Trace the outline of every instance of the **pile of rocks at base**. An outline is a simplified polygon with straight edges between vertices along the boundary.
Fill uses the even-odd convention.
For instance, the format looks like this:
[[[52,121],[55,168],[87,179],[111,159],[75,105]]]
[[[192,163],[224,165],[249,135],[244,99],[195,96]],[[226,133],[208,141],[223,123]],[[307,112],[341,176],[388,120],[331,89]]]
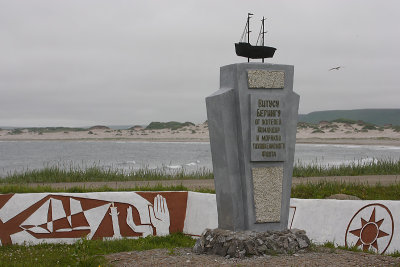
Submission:
[[[244,258],[245,256],[260,255],[270,255],[294,253],[304,250],[310,246],[310,241],[304,230],[293,229],[282,231],[271,231],[263,232],[245,231],[235,232],[227,230],[217,229],[206,229],[201,236],[196,242],[193,251],[198,254],[214,254],[226,257],[227,258]]]

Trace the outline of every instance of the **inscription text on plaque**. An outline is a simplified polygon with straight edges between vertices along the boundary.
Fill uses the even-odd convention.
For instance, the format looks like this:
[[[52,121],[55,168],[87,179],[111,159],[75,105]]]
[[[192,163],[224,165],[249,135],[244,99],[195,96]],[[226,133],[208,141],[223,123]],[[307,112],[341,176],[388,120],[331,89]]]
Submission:
[[[260,96],[253,94],[255,95],[251,95],[250,103],[251,121],[251,161],[284,161],[286,148],[285,131],[285,126],[284,117],[282,112],[284,109],[284,102],[280,96]]]

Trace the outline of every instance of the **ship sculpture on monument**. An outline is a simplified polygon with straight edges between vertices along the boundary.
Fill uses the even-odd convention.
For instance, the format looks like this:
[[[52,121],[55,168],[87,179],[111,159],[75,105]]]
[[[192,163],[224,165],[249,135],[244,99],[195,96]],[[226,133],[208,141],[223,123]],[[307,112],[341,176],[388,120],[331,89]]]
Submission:
[[[250,19],[253,14],[248,12],[247,22],[244,30],[240,40],[238,43],[235,43],[235,49],[237,56],[248,57],[248,62],[252,59],[262,59],[262,62],[264,62],[264,58],[272,58],[276,50],[277,49],[273,47],[265,46],[265,18],[263,17],[261,26],[258,38],[255,46],[250,44]],[[245,41],[247,37],[247,42]]]

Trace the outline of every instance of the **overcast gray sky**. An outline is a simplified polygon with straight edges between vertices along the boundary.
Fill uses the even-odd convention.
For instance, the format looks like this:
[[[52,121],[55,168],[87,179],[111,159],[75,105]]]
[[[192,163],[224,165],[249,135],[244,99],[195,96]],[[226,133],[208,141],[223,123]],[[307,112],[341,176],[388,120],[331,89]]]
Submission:
[[[88,126],[97,124],[114,125],[146,124],[152,121],[184,121],[203,122],[206,118],[205,97],[217,90],[219,85],[219,66],[247,61],[234,55],[234,43],[240,38],[248,12],[254,13],[252,24],[254,32],[252,42],[256,40],[262,15],[267,18],[267,29],[266,44],[277,48],[274,58],[266,61],[273,63],[295,65],[294,89],[300,96],[300,114],[319,110],[373,108],[400,108],[399,72],[400,68],[400,1],[367,0],[259,1],[206,0],[196,1],[189,0],[147,1],[127,0],[17,0],[0,0],[0,126]],[[338,71],[328,71],[331,67],[345,66]]]

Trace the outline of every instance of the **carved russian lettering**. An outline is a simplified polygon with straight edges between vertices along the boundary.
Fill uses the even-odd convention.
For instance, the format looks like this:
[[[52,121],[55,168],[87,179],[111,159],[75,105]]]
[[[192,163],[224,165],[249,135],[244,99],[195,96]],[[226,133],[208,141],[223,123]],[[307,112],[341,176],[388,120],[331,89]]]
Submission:
[[[275,97],[271,96],[267,98],[265,96],[251,95],[250,103],[251,117],[251,161],[284,161],[285,149],[286,149],[285,142],[285,124],[283,120],[282,111],[284,110],[283,103],[280,96],[276,95]]]

